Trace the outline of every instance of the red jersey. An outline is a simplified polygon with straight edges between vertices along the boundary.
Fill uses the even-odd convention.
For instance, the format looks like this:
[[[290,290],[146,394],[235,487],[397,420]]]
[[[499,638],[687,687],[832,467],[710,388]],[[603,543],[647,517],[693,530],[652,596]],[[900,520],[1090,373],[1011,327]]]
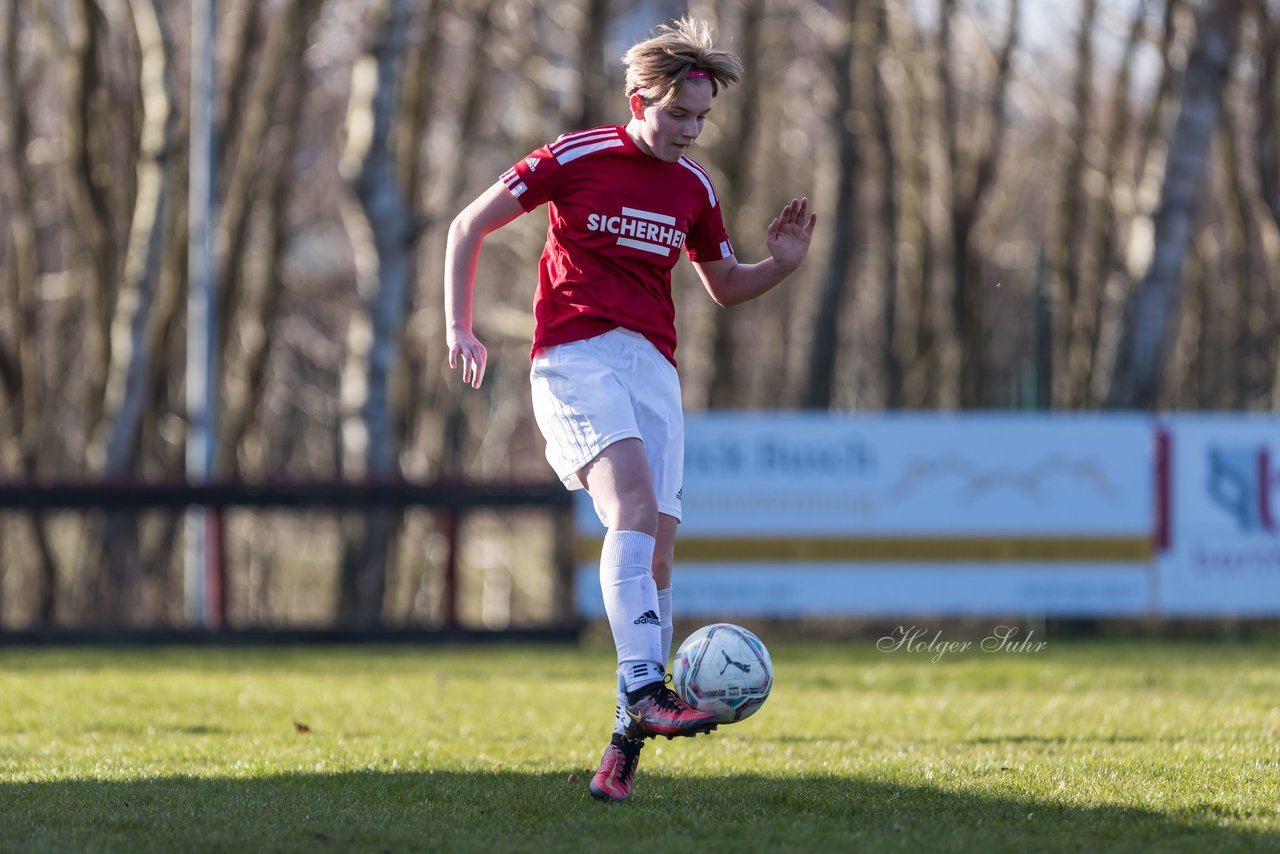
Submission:
[[[682,248],[694,262],[728,258],[733,254],[711,178],[701,166],[685,156],[676,162],[664,161],[642,152],[621,126],[604,126],[565,135],[531,153],[502,175],[502,180],[527,212],[547,201],[550,224],[540,263],[538,288],[534,300],[535,327],[533,354],[545,347],[593,337],[620,326],[643,335],[673,364],[676,346],[675,311],[671,293],[671,272]]]

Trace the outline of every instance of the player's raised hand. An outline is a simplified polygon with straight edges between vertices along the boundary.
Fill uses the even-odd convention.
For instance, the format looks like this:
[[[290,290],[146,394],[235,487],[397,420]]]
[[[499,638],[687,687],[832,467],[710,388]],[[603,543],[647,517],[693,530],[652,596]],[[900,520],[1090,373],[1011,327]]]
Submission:
[[[487,350],[470,330],[451,330],[447,336],[449,347],[449,367],[454,370],[460,362],[462,366],[462,381],[474,388],[479,388],[484,376],[487,360]]]
[[[793,200],[785,206],[779,216],[770,223],[767,233],[767,247],[774,260],[788,269],[793,269],[801,263],[807,254],[816,222],[816,214],[809,212],[809,201],[806,196]]]

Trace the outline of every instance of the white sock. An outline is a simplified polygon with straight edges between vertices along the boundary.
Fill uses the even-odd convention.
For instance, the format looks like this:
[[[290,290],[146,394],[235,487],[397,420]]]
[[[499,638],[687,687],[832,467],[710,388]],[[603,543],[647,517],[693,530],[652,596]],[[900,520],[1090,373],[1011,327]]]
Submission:
[[[661,647],[663,668],[668,668],[670,661],[673,633],[672,588],[669,586],[657,591],[659,609],[662,649]]]
[[[662,660],[664,669],[669,661],[673,635],[673,625],[671,599],[671,587],[657,590],[662,644]],[[618,675],[618,693],[615,705],[614,732],[620,734],[626,733],[630,720],[626,712],[627,705],[626,688],[621,669]]]
[[[630,722],[630,717],[625,713],[628,705],[626,691],[621,669],[618,669],[617,693],[614,722],[614,734],[625,734]]]
[[[610,531],[605,535],[600,564],[600,580],[605,609],[614,639],[620,671],[626,690],[631,691],[662,678],[660,660],[662,644],[658,599],[651,568],[655,541],[653,537],[640,531]]]

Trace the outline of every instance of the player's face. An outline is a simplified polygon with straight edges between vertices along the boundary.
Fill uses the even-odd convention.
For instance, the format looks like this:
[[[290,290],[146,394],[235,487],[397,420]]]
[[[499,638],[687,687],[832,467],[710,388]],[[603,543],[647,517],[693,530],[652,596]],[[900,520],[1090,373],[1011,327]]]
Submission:
[[[707,115],[711,108],[713,99],[711,81],[706,79],[693,79],[685,82],[679,95],[666,107],[649,106],[645,109],[640,134],[652,155],[664,161],[675,162],[687,152],[702,131]]]

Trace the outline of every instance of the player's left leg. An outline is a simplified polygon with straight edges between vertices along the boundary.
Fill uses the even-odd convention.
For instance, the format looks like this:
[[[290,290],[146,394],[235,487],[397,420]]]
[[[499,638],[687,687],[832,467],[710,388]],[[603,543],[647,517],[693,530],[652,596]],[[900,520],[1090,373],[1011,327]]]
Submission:
[[[669,660],[673,629],[671,615],[671,579],[676,529],[680,519],[683,475],[683,415],[680,409],[678,383],[660,387],[644,406],[637,408],[637,421],[645,440],[658,516],[651,567],[658,608],[661,646],[659,652],[664,672]],[[709,732],[717,727],[715,716],[692,708],[663,684],[640,697],[633,691],[628,692],[626,713],[630,720],[625,733],[633,738],[688,736]],[[663,360],[663,364],[652,364],[653,373],[671,365]]]
[[[650,479],[649,463],[645,459],[643,442],[630,438],[615,442],[579,471],[579,476],[610,525],[602,551],[600,580],[606,613],[613,633],[620,673],[625,683],[628,723],[626,734],[632,738],[692,736],[713,730],[717,723],[715,716],[689,707],[664,685],[661,621],[653,565],[660,516]],[[670,536],[671,525],[664,526]]]
[[[661,636],[661,663],[664,669],[669,672],[673,630],[672,594],[671,584],[674,553],[674,544],[679,520],[669,514],[659,512],[652,566],[652,573],[657,591]],[[614,733],[620,735],[625,734],[631,721],[627,713],[628,705],[625,686],[620,672],[614,715]]]
[[[624,734],[615,733],[605,751],[599,768],[589,785],[589,792],[595,799],[609,801],[623,801],[630,797],[638,759],[644,742],[640,740],[630,739]]]
[[[658,595],[660,624],[662,639],[662,663],[664,668],[669,668],[673,631],[672,594],[672,575],[674,556],[674,545],[679,519],[660,511],[653,561],[653,574]]]

